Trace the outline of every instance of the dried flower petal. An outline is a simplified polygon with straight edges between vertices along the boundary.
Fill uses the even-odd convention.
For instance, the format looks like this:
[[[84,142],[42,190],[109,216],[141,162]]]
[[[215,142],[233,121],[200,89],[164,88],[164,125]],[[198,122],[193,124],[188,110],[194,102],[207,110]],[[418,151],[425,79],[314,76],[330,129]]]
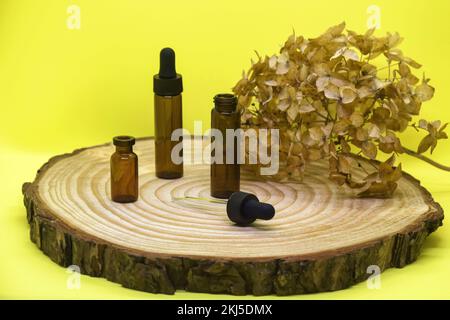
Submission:
[[[280,101],[280,102],[277,106],[279,110],[284,112],[285,111],[290,107],[290,103],[287,99],[285,100]]]
[[[342,56],[349,60],[359,61],[359,57],[357,52],[353,50],[346,47],[344,47],[339,49],[335,52],[335,53],[330,59],[330,60],[335,59]]]
[[[355,90],[353,88],[349,87],[341,87],[339,90],[340,96],[342,100],[342,103],[347,104],[351,103],[352,102],[356,99],[357,95]]]
[[[275,70],[276,70],[277,62],[278,59],[276,55],[273,55],[269,60],[269,68]]]
[[[325,88],[324,91],[325,95],[328,99],[339,100],[340,96],[339,88],[332,84],[328,84]]]
[[[372,95],[373,93],[373,92],[369,87],[365,86],[363,86],[357,90],[358,96],[361,99],[365,98]]]
[[[433,97],[435,89],[431,86],[424,82],[415,89],[415,93],[421,102],[424,102],[429,100]]]
[[[351,170],[351,163],[349,157],[345,156],[338,156],[338,161],[339,171],[345,174],[349,174]]]
[[[369,123],[367,128],[368,132],[369,139],[370,138],[376,139],[380,138],[380,130],[378,126],[374,124],[370,123]]]
[[[321,127],[313,127],[308,130],[309,132],[310,137],[315,141],[317,142],[321,140],[324,136],[324,132],[322,131]]]
[[[266,85],[271,86],[278,86],[278,82],[275,80],[268,80],[264,82]]]
[[[365,156],[371,159],[375,159],[377,154],[377,148],[374,143],[367,141],[365,141],[362,145],[362,151]]]
[[[292,104],[287,110],[287,114],[289,119],[291,120],[295,120],[295,119],[299,113],[299,106],[296,104]]]
[[[321,92],[325,90],[325,89],[328,85],[330,81],[330,78],[327,76],[321,76],[323,77],[319,77],[316,81],[316,85],[318,92]]]
[[[420,143],[417,150],[418,153],[423,153],[427,151],[435,142],[436,139],[431,135],[429,134],[423,138]]]
[[[315,109],[311,104],[304,104],[300,106],[299,111],[302,114],[308,113],[316,110]]]
[[[362,126],[364,122],[364,118],[360,112],[355,112],[351,115],[350,120],[351,122],[354,127],[360,127]]]

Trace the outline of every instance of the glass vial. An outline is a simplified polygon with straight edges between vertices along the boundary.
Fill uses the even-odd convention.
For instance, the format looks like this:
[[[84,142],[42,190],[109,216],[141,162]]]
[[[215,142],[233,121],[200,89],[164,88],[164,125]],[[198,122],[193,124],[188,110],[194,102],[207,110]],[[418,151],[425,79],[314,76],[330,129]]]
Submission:
[[[239,191],[240,187],[240,166],[238,162],[239,141],[235,136],[233,145],[227,145],[226,130],[231,129],[235,130],[240,128],[240,114],[237,110],[237,98],[231,94],[219,94],[214,97],[214,107],[211,112],[211,128],[219,130],[223,138],[223,146],[217,145],[213,148],[211,156],[219,161],[220,157],[216,157],[216,152],[222,151],[222,163],[218,163],[212,162],[210,173],[210,188],[212,197],[226,199],[230,197],[233,192]],[[227,163],[227,159],[226,154],[233,151],[233,163]]]
[[[133,146],[135,143],[135,138],[128,136],[118,136],[113,138],[113,143],[116,147],[116,151],[112,154],[110,162],[111,174],[111,197],[114,202],[124,203],[135,202],[138,198],[138,157],[133,151]]]
[[[183,162],[179,163],[173,161],[172,156],[172,149],[181,141],[171,141],[172,132],[177,129],[182,129],[182,99],[181,92],[183,91],[182,80],[182,76],[176,73],[175,64],[175,52],[170,48],[163,48],[160,54],[160,68],[159,73],[154,76],[154,110],[155,132],[155,169],[157,178],[170,179],[175,179],[183,176]],[[182,157],[182,149],[179,155]]]

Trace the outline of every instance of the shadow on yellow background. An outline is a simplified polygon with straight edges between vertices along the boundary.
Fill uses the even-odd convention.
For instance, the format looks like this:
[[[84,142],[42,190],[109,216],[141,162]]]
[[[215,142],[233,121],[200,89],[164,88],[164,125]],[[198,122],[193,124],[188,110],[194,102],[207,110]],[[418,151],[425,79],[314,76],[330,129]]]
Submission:
[[[20,190],[22,182],[31,181],[36,171],[50,156],[77,148],[102,143],[119,134],[142,136],[153,135],[153,109],[152,77],[158,70],[158,54],[161,47],[172,46],[177,53],[177,68],[184,78],[184,126],[192,131],[194,119],[208,124],[213,94],[229,91],[239,78],[243,69],[248,69],[255,50],[262,54],[274,54],[293,30],[307,37],[314,37],[333,25],[345,20],[349,29],[363,33],[367,27],[368,7],[374,4],[381,9],[381,28],[376,34],[397,31],[406,39],[400,47],[405,53],[424,65],[422,69],[436,89],[435,98],[423,105],[422,114],[425,119],[450,122],[450,91],[448,87],[450,61],[447,57],[450,50],[450,2],[446,0],[422,1],[371,1],[361,0],[323,1],[255,1],[251,0],[203,1],[186,1],[104,0],[1,0],[0,5],[0,170],[2,196],[0,215],[0,298],[225,298],[227,297],[179,292],[174,296],[155,295],[129,290],[107,281],[83,276],[81,290],[67,290],[67,271],[53,263],[28,240],[28,230]],[[388,270],[382,274],[382,289],[370,291],[364,282],[340,292],[290,297],[296,298],[450,298],[449,252],[450,231],[445,225],[429,238],[423,253],[417,262],[401,270]],[[403,168],[421,180],[447,212],[450,207],[450,175],[406,156],[402,160]],[[432,158],[450,165],[450,141],[441,141]],[[80,28],[70,29],[71,4],[80,9]],[[414,149],[422,136],[410,131],[404,134],[406,145]]]

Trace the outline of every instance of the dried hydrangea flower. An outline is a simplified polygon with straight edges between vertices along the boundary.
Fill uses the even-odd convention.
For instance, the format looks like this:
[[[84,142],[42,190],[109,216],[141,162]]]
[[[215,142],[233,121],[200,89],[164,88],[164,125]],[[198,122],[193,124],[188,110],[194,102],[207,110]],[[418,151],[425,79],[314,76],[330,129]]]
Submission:
[[[427,151],[433,152],[438,140],[448,138],[440,121],[428,122],[422,119],[418,124],[412,123],[413,117],[419,115],[422,103],[431,99],[435,93],[427,78],[421,80],[413,74],[412,69],[419,69],[421,65],[405,55],[397,46],[404,40],[396,33],[376,38],[373,28],[362,35],[345,29],[345,22],[330,28],[318,38],[309,39],[291,34],[277,55],[259,57],[243,75],[233,89],[238,98],[238,104],[242,114],[243,126],[258,128],[280,128],[280,150],[281,168],[275,179],[302,179],[308,162],[326,158],[329,163],[329,177],[338,184],[348,186],[364,197],[391,197],[401,176],[401,165],[395,166],[395,154],[408,153],[446,170],[450,168],[437,164],[421,154]],[[403,146],[398,134],[410,127],[427,133],[415,152]],[[366,177],[358,182],[352,177],[355,170],[367,171]],[[369,171],[363,168],[359,162],[362,157],[368,159],[373,168]],[[374,162],[380,152],[391,154],[386,162]],[[255,174],[260,169],[256,166]]]

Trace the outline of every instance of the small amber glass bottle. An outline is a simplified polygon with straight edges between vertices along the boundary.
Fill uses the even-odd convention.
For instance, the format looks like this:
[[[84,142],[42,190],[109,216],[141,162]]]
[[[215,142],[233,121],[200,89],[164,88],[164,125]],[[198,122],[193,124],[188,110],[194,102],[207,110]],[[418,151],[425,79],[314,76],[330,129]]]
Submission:
[[[133,151],[133,146],[135,143],[135,138],[128,136],[118,136],[113,138],[113,143],[116,147],[116,151],[112,154],[110,162],[111,174],[111,197],[113,201],[121,203],[127,203],[136,201],[138,198],[138,157]]]
[[[216,145],[211,154],[213,160],[221,159],[214,153],[222,151],[222,163],[211,162],[210,181],[211,196],[213,197],[225,199],[229,198],[233,192],[239,191],[240,187],[240,167],[237,156],[239,148],[239,142],[237,138],[233,138],[234,142],[233,145],[227,145],[226,132],[227,129],[240,129],[240,113],[236,110],[237,102],[237,98],[231,94],[219,94],[214,97],[215,106],[211,112],[211,129],[217,129],[222,133],[223,141],[223,146]],[[227,152],[233,152],[234,156],[233,163],[227,163],[226,158]]]

